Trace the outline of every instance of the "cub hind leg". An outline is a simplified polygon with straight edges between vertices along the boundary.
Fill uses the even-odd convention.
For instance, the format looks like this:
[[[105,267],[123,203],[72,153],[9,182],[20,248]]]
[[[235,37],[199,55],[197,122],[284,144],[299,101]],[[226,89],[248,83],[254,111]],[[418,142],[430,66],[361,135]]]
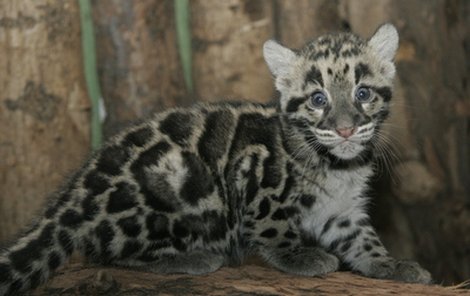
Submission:
[[[225,258],[223,255],[203,250],[199,250],[186,253],[166,254],[159,255],[157,259],[154,261],[144,265],[136,267],[137,269],[150,272],[166,274],[179,273],[183,273],[195,275],[200,275],[214,272],[223,266],[225,262]]]

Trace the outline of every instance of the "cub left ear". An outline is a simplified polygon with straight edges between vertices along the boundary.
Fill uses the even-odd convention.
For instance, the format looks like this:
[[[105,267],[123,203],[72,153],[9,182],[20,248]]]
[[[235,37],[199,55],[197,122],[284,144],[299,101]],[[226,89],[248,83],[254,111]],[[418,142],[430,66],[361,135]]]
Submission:
[[[281,45],[273,40],[269,40],[264,43],[263,52],[264,58],[270,70],[274,77],[278,77],[278,76],[286,73],[290,65],[295,59],[296,55],[293,51],[288,48]]]
[[[388,23],[379,27],[378,29],[368,42],[369,46],[383,59],[387,61],[393,61],[395,55],[398,48],[399,38],[398,33],[395,27],[392,24]]]

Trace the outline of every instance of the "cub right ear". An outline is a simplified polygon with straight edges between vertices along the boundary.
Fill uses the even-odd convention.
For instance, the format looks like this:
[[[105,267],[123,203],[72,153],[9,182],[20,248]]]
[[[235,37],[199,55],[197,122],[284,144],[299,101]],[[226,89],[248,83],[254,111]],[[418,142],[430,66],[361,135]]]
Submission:
[[[296,55],[292,50],[281,45],[273,40],[269,40],[264,43],[263,52],[264,58],[273,76],[277,77],[282,74],[286,73],[289,66],[295,59]]]

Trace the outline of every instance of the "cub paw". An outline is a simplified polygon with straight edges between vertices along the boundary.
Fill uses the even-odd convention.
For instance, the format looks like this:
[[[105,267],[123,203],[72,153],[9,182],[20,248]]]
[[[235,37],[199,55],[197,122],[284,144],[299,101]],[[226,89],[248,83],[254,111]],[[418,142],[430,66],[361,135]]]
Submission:
[[[337,271],[339,267],[339,259],[335,256],[319,248],[299,248],[292,250],[286,250],[285,253],[271,253],[268,260],[272,265],[285,272],[293,274],[308,276],[320,276],[332,272]]]
[[[430,284],[432,280],[431,274],[426,270],[421,267],[417,262],[405,260],[396,260],[391,258],[387,258],[386,260],[377,261],[370,265],[369,270],[364,274],[367,276],[383,279],[389,279],[404,282],[411,283],[415,283]]]
[[[211,273],[219,269],[223,264],[224,260],[223,256],[214,254],[196,253],[183,259],[184,261],[181,265],[184,272],[189,274],[196,275],[201,275]]]
[[[337,271],[339,268],[340,261],[337,257],[331,254],[325,252],[325,253],[321,260],[318,260],[313,273],[312,275],[323,275],[332,272]]]
[[[405,282],[414,283],[431,284],[432,280],[431,273],[421,267],[417,262],[402,260],[396,261],[395,271],[393,275],[393,279]]]

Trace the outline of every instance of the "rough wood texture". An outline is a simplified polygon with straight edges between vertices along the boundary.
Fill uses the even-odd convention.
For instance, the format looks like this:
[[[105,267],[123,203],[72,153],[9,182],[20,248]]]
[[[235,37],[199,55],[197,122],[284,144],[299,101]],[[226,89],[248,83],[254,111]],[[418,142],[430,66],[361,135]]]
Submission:
[[[306,42],[323,34],[334,31],[338,31],[342,29],[348,29],[347,22],[340,17],[340,11],[338,2],[329,0],[319,0],[315,1],[307,0],[278,0],[275,2],[277,15],[277,36],[280,41],[292,48],[301,48]]]
[[[389,281],[371,279],[345,272],[333,273],[322,278],[313,278],[296,276],[283,273],[270,268],[249,265],[236,268],[224,268],[214,273],[201,276],[179,275],[163,275],[110,268],[84,267],[75,265],[59,272],[47,285],[36,290],[33,295],[37,296],[46,295],[184,295],[267,295],[271,296],[302,295],[359,295],[363,296],[388,295],[443,296],[460,295],[470,295],[469,290],[437,286],[438,285],[428,286],[417,284],[407,284]]]
[[[98,68],[103,97],[108,115],[104,125],[105,137],[113,134],[124,126],[135,120],[144,118],[155,112],[177,105],[186,105],[193,102],[187,95],[177,48],[173,1],[169,0],[162,1],[94,0],[92,4],[96,34]]]
[[[46,196],[56,189],[70,170],[78,165],[85,156],[89,146],[89,106],[82,69],[79,14],[77,1],[26,0],[0,1],[0,68],[2,72],[0,79],[0,218],[0,240],[8,239],[28,222],[44,202]]]
[[[270,1],[235,0],[230,1],[208,0],[191,1],[191,19],[193,50],[193,74],[196,93],[199,99],[205,101],[217,101],[223,99],[248,99],[252,101],[265,102],[271,100],[273,95],[272,79],[262,57],[262,46],[265,41],[273,37],[273,8]]]

